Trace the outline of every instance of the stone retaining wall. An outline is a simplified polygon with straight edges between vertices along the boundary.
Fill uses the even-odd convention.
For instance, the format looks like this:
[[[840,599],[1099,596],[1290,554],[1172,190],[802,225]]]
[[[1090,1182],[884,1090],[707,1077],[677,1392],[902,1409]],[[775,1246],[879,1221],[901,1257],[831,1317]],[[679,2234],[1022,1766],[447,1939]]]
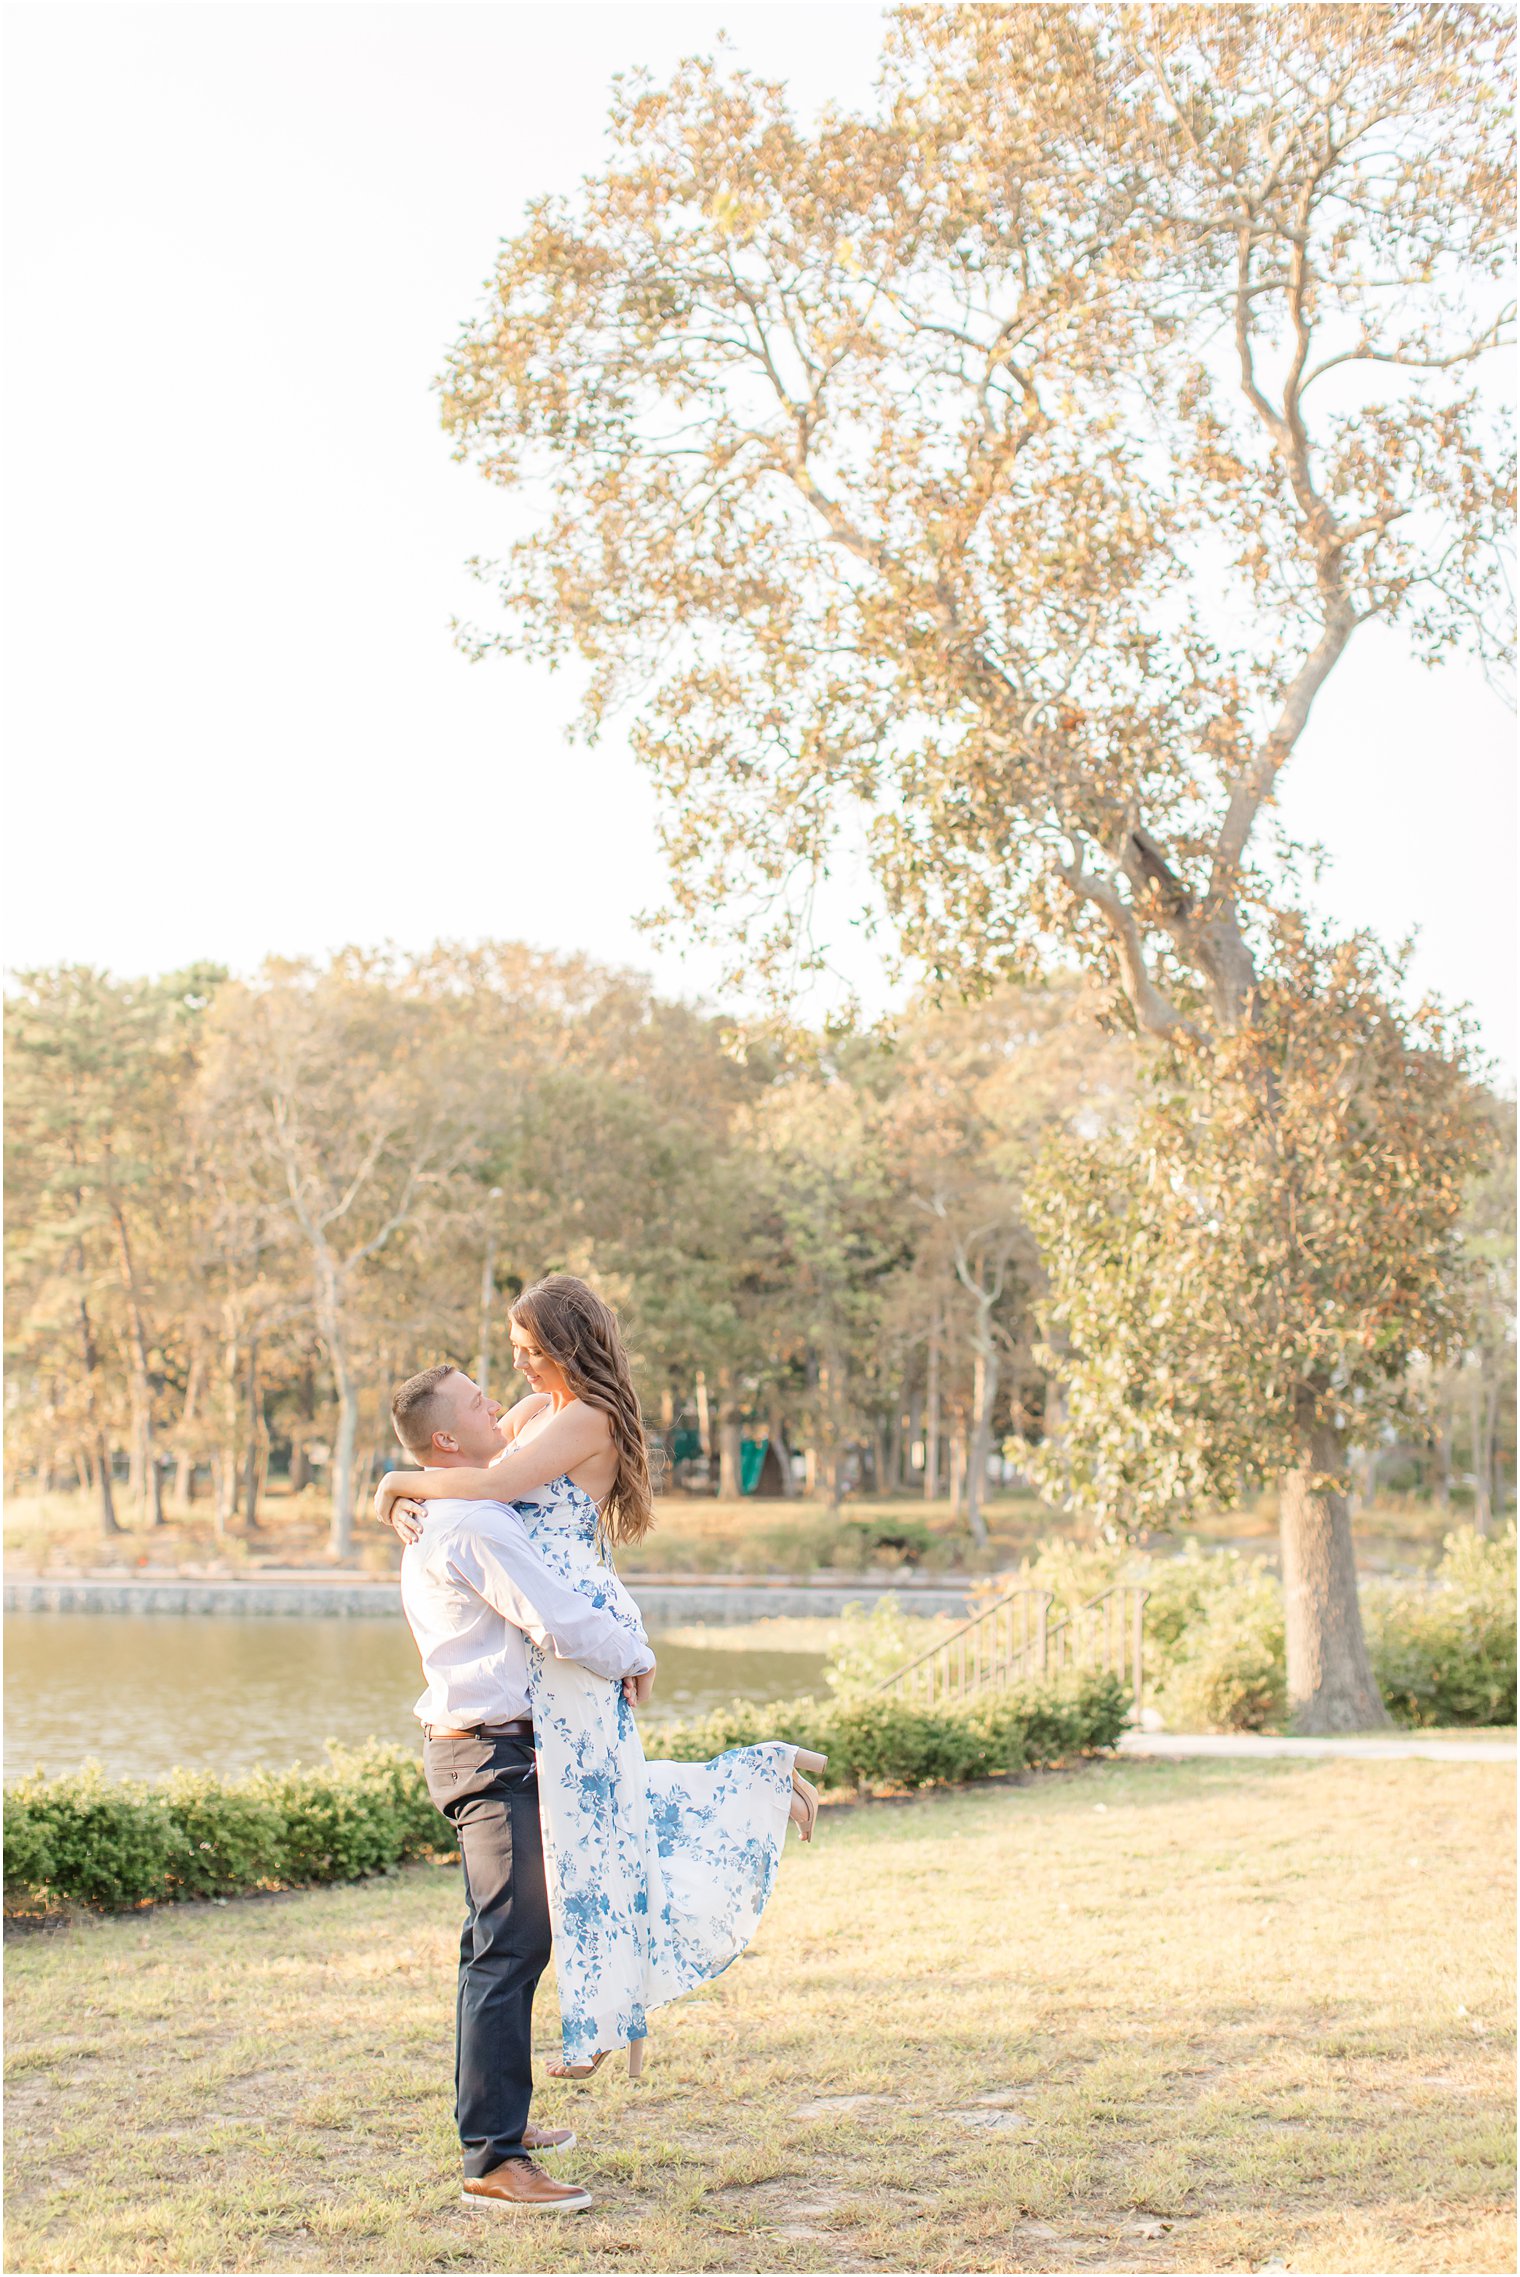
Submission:
[[[319,1578],[267,1580],[62,1578],[46,1576],[5,1581],[5,1611],[200,1614],[262,1616],[279,1614],[332,1618],[399,1616],[400,1586],[392,1579]],[[872,1578],[826,1583],[743,1577],[688,1583],[653,1581],[641,1584],[636,1575],[629,1581],[650,1630],[690,1623],[730,1624],[772,1617],[837,1617],[849,1602],[872,1602],[892,1590],[905,1611],[966,1617],[969,1609],[964,1588],[912,1581],[885,1582]]]

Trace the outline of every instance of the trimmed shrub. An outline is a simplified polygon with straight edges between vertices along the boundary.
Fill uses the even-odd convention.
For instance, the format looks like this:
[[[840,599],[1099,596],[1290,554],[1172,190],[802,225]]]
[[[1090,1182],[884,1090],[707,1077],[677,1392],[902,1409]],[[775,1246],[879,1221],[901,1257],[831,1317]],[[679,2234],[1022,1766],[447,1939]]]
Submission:
[[[1248,1560],[1235,1551],[1207,1557],[1190,1544],[1190,1554],[1153,1565],[1147,1573],[1146,1640],[1147,1664],[1160,1710],[1172,1728],[1260,1732],[1281,1724],[1286,1714],[1285,1622],[1280,1584],[1264,1560]]]
[[[1114,1748],[1131,1717],[1131,1693],[1118,1676],[1107,1670],[1045,1685],[1021,1687],[1002,1697],[1017,1703],[1024,1723],[1027,1760],[1039,1766],[1074,1756]]]
[[[173,1896],[202,1899],[279,1886],[288,1878],[284,1820],[277,1807],[245,1782],[227,1782],[211,1774],[176,1770],[159,1789],[170,1816],[185,1839],[172,1870]]]
[[[35,1807],[30,1790],[32,1782],[4,1789],[4,1870],[6,1890],[28,1893],[46,1888],[54,1879],[54,1856],[45,1815]]]
[[[1488,1540],[1467,1527],[1448,1536],[1433,1586],[1423,1589],[1383,1582],[1364,1590],[1364,1610],[1373,1665],[1388,1708],[1398,1721],[1417,1727],[1464,1725],[1512,1725],[1516,1720],[1516,1534],[1513,1522],[1502,1537]]]
[[[236,1782],[179,1770],[160,1785],[105,1781],[96,1765],[62,1778],[25,1780],[5,1792],[6,1903],[9,1911],[74,1903],[116,1912],[156,1900],[218,1897],[296,1884],[349,1881],[392,1870],[408,1859],[448,1855],[450,1831],[428,1797],[420,1761],[400,1748],[373,1743],[351,1752],[330,1745],[328,1767],[256,1772]],[[988,1777],[1113,1746],[1127,1718],[1128,1698],[1117,1678],[1105,1673],[1045,1687],[1024,1686],[958,1707],[925,1708],[876,1694],[763,1706],[743,1701],[696,1722],[647,1728],[648,1753],[678,1760],[703,1760],[738,1746],[778,1736],[829,1754],[829,1782],[907,1787]]]
[[[329,1746],[329,1766],[257,1772],[239,1781],[177,1770],[159,1787],[136,1782],[106,1783],[95,1765],[57,1780],[33,1778],[5,1791],[5,1874],[7,1911],[73,1902],[114,1912],[154,1900],[216,1897],[302,1883],[350,1880],[393,1869],[407,1859],[447,1855],[452,1848],[451,1832],[428,1798],[420,1760],[400,1748],[374,1742],[352,1751]]]
[[[1216,1615],[1191,1651],[1176,1663],[1158,1697],[1169,1729],[1259,1733],[1280,1728],[1287,1713],[1285,1646],[1274,1650],[1272,1616],[1232,1619]],[[1281,1633],[1283,1619],[1279,1608],[1274,1626]]]
[[[656,1726],[645,1735],[648,1753],[676,1760],[704,1760],[729,1749],[780,1736],[829,1755],[829,1782],[910,1787],[989,1776],[1113,1746],[1128,1717],[1129,1697],[1117,1678],[1105,1672],[1050,1686],[1021,1686],[960,1706],[923,1707],[888,1696],[859,1694],[762,1706],[738,1699],[724,1709],[685,1724]]]
[[[255,1773],[254,1790],[279,1813],[283,1823],[283,1879],[300,1883],[358,1880],[445,1845],[444,1823],[429,1799],[420,1760],[376,1741],[354,1751],[329,1743],[330,1768]]]
[[[188,1845],[162,1794],[139,1782],[107,1783],[96,1764],[88,1763],[76,1774],[53,1782],[36,1776],[5,1791],[5,1817],[7,1902],[13,1885],[31,1896],[61,1895],[105,1910],[118,1910],[171,1894],[174,1870],[184,1859]]]

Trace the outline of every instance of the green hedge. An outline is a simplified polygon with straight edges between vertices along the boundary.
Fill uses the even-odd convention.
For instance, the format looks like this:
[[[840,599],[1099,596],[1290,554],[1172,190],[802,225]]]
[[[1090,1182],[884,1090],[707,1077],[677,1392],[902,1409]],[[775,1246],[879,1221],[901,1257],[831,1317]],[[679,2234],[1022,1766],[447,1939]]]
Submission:
[[[872,1695],[802,1700],[784,1705],[738,1701],[697,1721],[661,1727],[650,1735],[650,1749],[675,1760],[704,1760],[727,1749],[778,1736],[829,1755],[828,1784],[880,1784],[913,1788],[934,1782],[974,1779],[1040,1765],[1114,1746],[1129,1717],[1130,1697],[1117,1676],[1101,1671],[1064,1684],[1017,1687],[963,1707],[922,1708],[890,1696]]]
[[[106,1780],[95,1765],[53,1780],[35,1777],[4,1790],[5,1901],[8,1912],[72,1902],[117,1911],[150,1901],[216,1897],[300,1884],[353,1880],[392,1868],[409,1859],[448,1853],[452,1838],[426,1792],[420,1760],[397,1747],[373,1743],[356,1751],[331,1748],[328,1766],[256,1772],[235,1781],[180,1770],[160,1784]]]
[[[452,1850],[451,1836],[427,1794],[420,1761],[400,1748],[374,1743],[355,1752],[332,1748],[325,1768],[257,1772],[230,1782],[208,1774],[177,1772],[160,1784],[107,1781],[95,1766],[52,1780],[36,1777],[4,1790],[6,1910],[31,1911],[73,1903],[113,1912],[155,1901],[221,1897],[301,1884],[354,1880]],[[903,1786],[986,1777],[1114,1745],[1126,1720],[1128,1699],[1116,1679],[1104,1674],[1065,1687],[1021,1689],[966,1708],[929,1711],[873,1697],[760,1706],[742,1702],[694,1724],[652,1726],[645,1734],[651,1754],[700,1761],[734,1746],[780,1736],[830,1755],[828,1782]]]

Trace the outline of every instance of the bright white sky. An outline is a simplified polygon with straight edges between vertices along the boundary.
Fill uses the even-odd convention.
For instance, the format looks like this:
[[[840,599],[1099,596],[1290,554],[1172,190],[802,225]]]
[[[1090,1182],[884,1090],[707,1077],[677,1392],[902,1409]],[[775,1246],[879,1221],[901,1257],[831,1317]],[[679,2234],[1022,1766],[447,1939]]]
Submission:
[[[663,986],[689,993],[711,984],[713,961],[654,954],[632,919],[662,893],[651,794],[615,733],[593,752],[565,746],[573,682],[514,662],[469,666],[451,646],[449,617],[490,611],[462,564],[504,532],[504,503],[449,457],[429,383],[527,200],[597,166],[610,75],[641,62],[660,75],[728,30],[743,61],[790,84],[799,107],[866,99],[881,33],[875,5],[298,4],[91,5],[33,0],[7,13],[9,820],[7,963],[74,959],[141,973],[208,956],[244,970],[264,957],[359,943],[508,936],[653,968]],[[1286,790],[1286,820],[1332,853],[1322,901],[1340,923],[1421,936],[1416,980],[1476,1007],[1490,1052],[1514,1066],[1514,805],[1511,716],[1470,668],[1420,673],[1392,636],[1365,632],[1320,704]],[[879,1001],[868,950],[844,943],[838,962]]]

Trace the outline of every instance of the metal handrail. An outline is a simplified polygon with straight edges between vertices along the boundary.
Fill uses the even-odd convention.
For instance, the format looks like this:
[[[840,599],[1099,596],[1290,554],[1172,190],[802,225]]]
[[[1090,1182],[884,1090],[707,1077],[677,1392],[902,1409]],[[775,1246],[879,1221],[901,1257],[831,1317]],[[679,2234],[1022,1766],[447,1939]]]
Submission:
[[[1010,1592],[934,1645],[873,1688],[877,1691],[888,1690],[931,1661],[1020,1599],[1042,1599],[1046,1609],[1054,1600],[1054,1592],[1042,1590],[1021,1589]]]
[[[1050,1591],[1026,1588],[1012,1591],[874,1687],[876,1693],[922,1692],[930,1706],[940,1697],[970,1698],[983,1691],[1004,1686],[1024,1676],[1089,1665],[1104,1666],[1129,1679],[1137,1717],[1143,1696],[1143,1609],[1149,1592],[1139,1585],[1118,1582],[1052,1623],[1047,1618],[1054,1596]]]

